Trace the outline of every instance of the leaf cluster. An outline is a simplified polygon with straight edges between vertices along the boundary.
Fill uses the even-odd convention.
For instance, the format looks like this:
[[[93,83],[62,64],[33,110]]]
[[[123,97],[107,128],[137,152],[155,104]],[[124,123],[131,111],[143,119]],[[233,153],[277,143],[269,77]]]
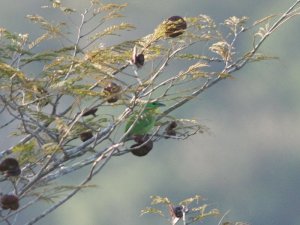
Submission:
[[[154,144],[161,141],[184,140],[198,133],[208,132],[208,128],[201,123],[189,118],[179,118],[169,115],[175,110],[192,100],[217,83],[228,78],[234,78],[233,74],[251,62],[257,62],[276,58],[259,52],[260,47],[269,36],[281,25],[297,14],[298,1],[287,11],[280,16],[269,16],[251,24],[246,17],[231,17],[218,24],[207,15],[182,18],[188,25],[176,38],[166,34],[166,21],[162,21],[149,35],[133,40],[123,40],[117,39],[122,33],[132,31],[134,26],[126,22],[121,12],[128,4],[105,3],[96,0],[92,0],[87,8],[80,12],[63,5],[60,0],[51,0],[49,5],[42,8],[58,12],[65,19],[75,16],[82,20],[74,27],[66,22],[51,20],[39,15],[28,15],[27,19],[39,27],[42,34],[37,37],[27,34],[17,34],[0,27],[0,115],[9,118],[0,124],[0,129],[12,129],[15,143],[7,149],[1,149],[0,158],[13,157],[17,159],[22,167],[22,174],[15,179],[6,178],[1,181],[22,199],[26,199],[28,206],[19,209],[19,213],[41,199],[53,200],[44,190],[57,179],[87,167],[89,171],[79,184],[69,189],[59,185],[52,189],[70,191],[58,201],[54,201],[51,207],[27,223],[33,224],[57,208],[88,184],[112,157],[120,156],[131,152],[133,137],[129,137],[124,130],[126,122],[133,115],[139,116],[143,111],[147,103],[154,101],[163,102],[167,107],[156,116],[155,129],[149,134],[149,138]],[[196,222],[219,213],[204,204],[199,206],[200,197],[196,196],[177,203],[190,208],[191,222]],[[254,31],[252,47],[240,53],[238,43],[242,38],[241,34]],[[174,205],[169,199],[156,196],[153,200],[153,205]],[[159,209],[147,208],[143,213],[162,213]],[[29,73],[31,66],[39,64],[40,71]],[[9,221],[14,214],[7,213],[0,221]],[[137,65],[136,60],[137,55],[143,56],[143,65]],[[117,43],[109,45],[105,41],[113,39]],[[40,46],[48,46],[49,42],[52,48],[36,48]],[[93,113],[85,113],[92,109]]]
[[[164,211],[168,211],[167,217],[170,222],[173,225],[178,222],[181,217],[176,216],[173,211],[177,207],[181,207],[186,211],[183,211],[184,216],[182,216],[183,222],[185,224],[190,224],[201,221],[208,217],[212,217],[219,216],[220,214],[219,210],[214,208],[210,209],[208,204],[203,204],[204,199],[199,195],[195,195],[195,196],[185,199],[177,203],[174,203],[166,197],[156,196],[151,196],[152,202],[151,200],[151,205],[155,205],[157,207],[147,207],[141,211],[141,215],[150,214],[157,214],[161,216],[165,217]]]

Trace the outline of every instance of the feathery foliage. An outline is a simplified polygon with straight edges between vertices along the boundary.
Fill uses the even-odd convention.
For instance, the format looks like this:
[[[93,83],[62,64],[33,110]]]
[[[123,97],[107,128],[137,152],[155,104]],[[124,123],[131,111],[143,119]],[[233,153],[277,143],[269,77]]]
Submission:
[[[16,212],[1,213],[0,223],[12,220],[13,216],[21,213],[38,201],[46,201],[51,203],[51,207],[23,224],[34,224],[64,203],[82,189],[88,187],[87,183],[101,170],[112,157],[123,155],[134,150],[123,128],[131,134],[144,134],[149,133],[151,142],[158,142],[164,139],[184,140],[198,133],[207,132],[207,128],[199,122],[188,118],[176,118],[170,114],[220,81],[234,77],[234,73],[250,62],[258,62],[276,58],[259,52],[260,47],[277,28],[299,13],[299,0],[280,16],[269,16],[250,24],[247,17],[231,17],[219,24],[207,15],[200,15],[196,17],[179,18],[175,24],[169,19],[157,25],[149,35],[133,40],[125,40],[109,45],[107,41],[126,32],[134,32],[134,25],[126,23],[121,12],[128,4],[104,3],[97,0],[92,0],[87,8],[81,11],[67,7],[57,0],[51,0],[45,9],[54,11],[64,18],[75,17],[81,18],[80,22],[74,27],[62,21],[53,21],[38,15],[28,15],[26,19],[40,27],[41,33],[38,37],[28,34],[17,34],[0,27],[0,115],[8,119],[0,123],[0,129],[10,128],[16,144],[6,149],[1,149],[0,156],[1,161],[9,157],[17,159],[21,168],[20,175],[11,170],[2,170],[1,182],[22,201]],[[143,108],[140,112],[140,102],[153,102],[161,101],[167,106],[159,114],[151,111],[148,125],[143,123],[136,115],[143,116]],[[79,184],[72,186],[54,185],[57,179],[86,167],[91,168]],[[194,215],[191,222],[197,222],[208,216],[219,214],[215,209],[209,210],[207,205],[191,208]],[[236,45],[243,32],[252,35],[253,47],[241,53]],[[185,62],[180,70],[169,74],[167,67],[172,66],[172,62]],[[153,197],[153,204],[172,205],[167,198]],[[187,206],[200,200],[196,197],[183,201],[179,205]],[[163,214],[160,209],[148,208],[142,212]],[[39,71],[29,72],[32,65],[38,65]],[[190,49],[205,49],[197,54]],[[154,132],[154,123],[159,126]],[[177,25],[178,21],[186,23]],[[172,33],[179,27],[179,31]],[[87,113],[91,108],[93,112]]]

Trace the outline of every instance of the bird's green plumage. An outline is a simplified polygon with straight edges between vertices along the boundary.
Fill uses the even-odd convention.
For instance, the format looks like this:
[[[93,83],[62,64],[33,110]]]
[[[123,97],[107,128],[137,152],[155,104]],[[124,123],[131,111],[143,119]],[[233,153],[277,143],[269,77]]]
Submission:
[[[157,112],[157,108],[161,106],[164,106],[164,104],[157,102],[153,102],[151,103],[147,103],[143,112],[141,113],[136,112],[131,116],[129,118],[125,127],[125,132],[127,132],[130,128],[129,135],[144,135],[151,131],[152,129],[155,125]],[[140,117],[137,119],[138,115]],[[132,124],[134,126],[131,128]]]

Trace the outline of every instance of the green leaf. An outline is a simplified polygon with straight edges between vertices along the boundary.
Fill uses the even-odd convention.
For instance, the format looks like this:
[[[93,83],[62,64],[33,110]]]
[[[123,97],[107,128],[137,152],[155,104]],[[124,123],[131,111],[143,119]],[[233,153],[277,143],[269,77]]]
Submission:
[[[208,57],[208,56],[196,54],[177,54],[176,57],[180,59],[193,60],[205,60],[209,61],[212,59]]]
[[[192,203],[196,201],[197,205],[199,201],[200,200],[204,199],[199,195],[195,195],[194,197],[188,198],[180,202],[179,205],[183,205],[187,206]]]
[[[276,17],[276,15],[270,15],[268,16],[263,18],[255,21],[253,24],[253,26],[255,26],[270,20],[272,18]]]
[[[246,16],[239,18],[235,16],[233,16],[229,18],[224,21],[224,24],[229,27],[231,31],[235,34],[237,34],[239,31],[244,29],[243,25],[245,24],[248,19],[248,17],[244,17]]]
[[[217,42],[213,44],[209,47],[210,50],[215,53],[222,57],[223,60],[226,61],[229,59],[230,55],[230,50],[229,52],[230,46],[227,42],[223,41],[218,41],[220,42]]]
[[[201,68],[208,67],[208,64],[204,62],[197,62],[189,67],[186,71],[180,73],[179,75],[181,78],[182,79],[186,79],[187,76],[190,75],[195,79],[196,78],[207,77],[207,73],[201,70],[203,69]]]
[[[31,49],[39,44],[44,41],[48,39],[49,37],[50,39],[50,35],[47,31],[47,33],[45,33],[39,37],[37,38],[28,45],[28,48]]]
[[[70,92],[75,95],[86,96],[90,96],[94,97],[97,96],[102,97],[105,95],[102,92],[90,90],[81,88],[76,88],[77,87],[74,87],[74,86],[67,90]]]
[[[200,221],[206,218],[207,217],[218,216],[220,215],[220,211],[217,209],[212,209],[208,211],[206,210],[208,206],[208,205],[204,204],[206,205],[203,205],[197,208],[193,208],[192,211],[195,212],[199,212],[199,214],[193,217],[192,220],[193,222]]]
[[[231,74],[227,73],[219,73],[220,77],[224,79],[229,78],[234,78]]]
[[[37,53],[33,55],[33,54],[29,57],[22,58],[21,61],[22,63],[26,64],[37,61],[50,61],[56,58],[57,57],[67,54],[69,51],[74,50],[74,49],[73,45],[72,47],[67,47],[54,51],[46,51]],[[33,45],[36,44],[37,43],[32,43]],[[48,68],[50,67],[45,67]],[[31,46],[33,47],[35,46]]]
[[[155,196],[151,196],[152,201],[151,204],[151,205],[164,204],[169,204],[171,203],[169,199],[166,197]]]
[[[49,143],[47,143],[42,146],[43,152],[46,155],[50,155],[54,153],[62,150],[61,145],[60,147],[57,143],[51,142]]]
[[[146,209],[141,210],[141,214],[140,214],[141,216],[147,214],[157,214],[161,216],[164,216],[163,212],[160,210],[155,208],[149,207],[144,208]]]
[[[108,27],[103,31],[98,33],[91,37],[92,40],[98,39],[104,37],[104,36],[113,35],[117,35],[116,31],[117,32],[120,31],[125,30],[129,31],[135,28],[134,26],[128,23],[122,23],[118,25],[115,25]]]
[[[57,36],[61,34],[61,27],[65,25],[64,23],[60,23],[56,25],[55,25],[51,23],[41,16],[37,15],[27,15],[26,18],[27,18],[31,21],[40,25],[42,29],[48,31],[49,35],[52,35],[53,37]]]
[[[128,6],[128,3],[120,4],[113,3],[109,3],[107,4],[103,4],[98,8],[95,10],[95,13],[104,12],[118,11],[123,9]]]
[[[23,144],[19,144],[13,147],[12,152],[16,153],[18,156],[19,163],[22,165],[23,164],[31,162],[35,162],[37,158],[37,154],[35,152],[36,145],[36,141],[32,140],[33,141],[28,141],[27,143]]]
[[[265,54],[259,53],[255,53],[257,54],[253,54],[250,61],[253,62],[265,60],[274,60],[279,59],[279,57],[273,56],[263,55]]]
[[[5,63],[1,63],[0,61],[0,78],[3,77],[10,77],[8,78],[18,77],[21,81],[25,81],[27,80],[25,74],[17,69]]]

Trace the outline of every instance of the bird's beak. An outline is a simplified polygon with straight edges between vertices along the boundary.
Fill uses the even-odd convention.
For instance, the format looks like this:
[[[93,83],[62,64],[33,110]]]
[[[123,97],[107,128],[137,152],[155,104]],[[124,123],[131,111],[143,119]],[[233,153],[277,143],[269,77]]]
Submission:
[[[165,104],[158,102],[157,101],[157,105],[160,107],[167,106]]]

